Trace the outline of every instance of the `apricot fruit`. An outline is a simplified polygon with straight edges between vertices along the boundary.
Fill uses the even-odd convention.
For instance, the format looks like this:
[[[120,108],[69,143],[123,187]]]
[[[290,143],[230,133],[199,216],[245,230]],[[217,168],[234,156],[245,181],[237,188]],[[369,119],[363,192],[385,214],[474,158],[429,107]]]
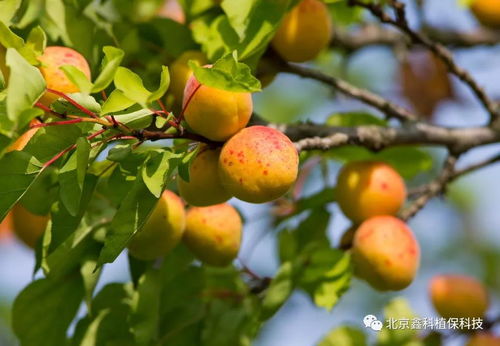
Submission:
[[[366,281],[373,287],[381,291],[392,290],[401,290],[408,286],[413,280],[419,267],[420,257],[420,251],[419,246],[410,228],[402,221],[392,216],[375,216],[362,223],[356,231],[353,238],[352,257],[355,274]]]
[[[484,316],[489,304],[488,294],[484,286],[478,281],[471,277],[463,275],[437,275],[429,282],[429,293],[434,306],[437,312],[444,318],[480,318]]]
[[[179,3],[178,0],[165,0],[163,4],[158,13],[158,16],[164,18],[168,18],[181,24],[184,24],[186,20],[183,8],[182,7]]]
[[[12,230],[12,212],[9,212],[6,216],[0,223],[0,241],[5,240],[3,239],[9,238]]]
[[[28,144],[31,139],[36,133],[38,129],[39,128],[30,128],[25,132],[13,143],[8,147],[6,151],[8,152],[17,150],[19,151],[23,150],[26,145]],[[41,122],[36,119],[34,119],[30,122],[30,126],[35,125],[40,123]]]
[[[12,219],[12,227],[14,232],[19,239],[28,246],[34,249],[38,241],[44,232],[50,219],[50,215],[37,215],[31,212],[18,203],[11,209]]]
[[[295,182],[297,177],[299,160],[297,151],[290,139],[279,131],[265,126],[254,126],[243,129],[226,142],[221,151],[219,162],[220,181],[225,189],[234,196],[244,201],[255,203],[262,203],[274,200],[285,194]]]
[[[178,245],[182,238],[186,225],[186,213],[181,198],[171,191],[166,190],[163,193],[148,219],[142,228],[133,236],[128,245],[129,253],[136,258],[145,261],[150,261],[167,254]]]
[[[186,229],[183,240],[186,245],[195,256],[201,261],[209,265],[221,267],[229,265],[236,257],[239,251],[241,241],[242,227],[242,223],[239,213],[230,205],[226,203],[205,207],[193,207],[188,210],[187,217]]]
[[[170,91],[174,98],[176,102],[182,103],[183,96],[185,87],[188,80],[193,73],[192,69],[190,68],[188,64],[191,59],[197,62],[201,65],[204,65],[208,62],[206,56],[202,52],[198,51],[186,51],[179,56],[170,66]]]
[[[185,87],[183,100],[184,118],[191,129],[195,132],[213,141],[225,141],[247,125],[253,110],[252,98],[250,93],[242,92],[233,92],[202,85],[198,82],[193,74],[188,80]]]
[[[487,27],[494,28],[500,28],[500,2],[496,0],[474,0],[471,5],[472,12],[477,20],[483,25]]]
[[[168,254],[181,240],[185,229],[186,221],[186,215],[183,203],[179,197],[174,193],[168,190],[163,193],[153,211],[143,227],[133,236],[128,245],[129,252],[132,256],[141,260],[153,260],[161,256]]]
[[[61,67],[67,65],[71,65],[77,68],[84,73],[86,77],[90,80],[91,76],[89,66],[85,58],[78,52],[70,48],[58,46],[51,46],[46,48],[43,54],[38,58],[41,63],[40,70],[46,82],[48,89],[52,89],[64,93],[74,93],[79,92],[78,88],[65,74],[60,68]],[[57,95],[47,92],[39,99],[43,104],[48,105],[55,101],[58,97]]]
[[[272,41],[272,46],[281,57],[286,60],[292,62],[302,62],[310,60],[316,57],[322,50],[328,46],[332,36],[332,22],[327,8],[325,4],[318,0],[302,0],[299,4],[292,9],[283,19]]]
[[[485,332],[481,332],[472,336],[469,340],[467,344],[467,346],[500,346],[500,336],[496,336],[492,334]]]
[[[357,161],[346,164],[339,173],[336,190],[336,196],[339,206],[345,215],[355,223],[359,223],[371,217],[379,215],[395,215],[404,203],[406,198],[406,190],[404,182],[402,178],[392,167],[385,163],[373,161]]]
[[[206,206],[223,203],[232,197],[226,190],[225,190],[220,181],[218,166],[218,162],[220,154],[220,149],[213,150],[203,146],[189,167],[189,182],[185,181],[179,176],[178,182],[179,194],[188,204],[195,206]]]

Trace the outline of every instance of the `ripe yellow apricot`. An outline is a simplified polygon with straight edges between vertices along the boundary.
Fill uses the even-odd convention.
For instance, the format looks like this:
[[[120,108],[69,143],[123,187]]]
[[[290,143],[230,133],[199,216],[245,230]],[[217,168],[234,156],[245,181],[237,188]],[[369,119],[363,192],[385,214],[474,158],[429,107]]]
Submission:
[[[325,4],[318,0],[303,0],[286,15],[276,33],[272,43],[273,47],[283,59],[293,62],[302,62],[310,60],[316,57],[320,51],[328,46],[332,36],[332,21]]]
[[[194,207],[189,209],[187,213],[187,218],[186,231],[183,238],[184,243],[197,258],[206,264],[220,267],[229,265],[236,257],[239,251],[241,241],[242,223],[239,213],[230,205],[225,203],[207,207]]]
[[[467,346],[500,346],[500,336],[496,336],[487,332],[481,332],[472,336],[469,340],[467,344]]]
[[[178,184],[180,196],[189,204],[195,206],[206,206],[223,203],[231,198],[231,194],[224,189],[220,181],[218,166],[218,162],[220,154],[220,149],[213,150],[202,146],[201,150],[191,164],[189,171],[190,182],[183,180],[179,175]]]
[[[0,242],[5,239],[10,238],[11,233],[12,229],[12,212],[9,212],[4,219],[0,223]]]
[[[31,248],[35,248],[38,241],[44,232],[50,219],[50,215],[36,215],[29,211],[20,204],[18,203],[11,209],[13,231],[21,241]]]
[[[165,0],[164,3],[160,9],[158,13],[158,16],[164,18],[168,18],[173,20],[181,24],[184,24],[186,19],[185,16],[182,6],[179,4],[178,0]]]
[[[186,218],[184,206],[180,198],[174,193],[167,190],[162,195],[149,218],[142,229],[137,232],[130,241],[128,245],[129,252],[132,256],[142,260],[153,260],[161,256],[168,254],[180,241],[185,230]]]
[[[85,58],[78,52],[70,48],[58,46],[52,46],[46,48],[43,54],[38,58],[41,63],[40,70],[47,84],[47,88],[66,93],[74,93],[79,92],[78,88],[65,74],[60,68],[61,67],[67,65],[71,65],[82,71],[90,81],[90,68]],[[40,100],[43,104],[48,105],[55,101],[59,96],[46,92],[41,98]]]
[[[449,318],[479,318],[483,317],[488,307],[489,301],[487,292],[484,286],[478,281],[471,277],[463,275],[437,275],[430,281],[429,288],[429,293],[434,306],[437,311],[442,317]]]
[[[198,82],[193,74],[188,80],[184,91],[183,106],[185,109],[184,117],[190,128],[195,132],[213,141],[225,141],[247,125],[252,113],[253,107],[251,93],[233,92],[202,85]]]
[[[355,274],[366,281],[373,287],[381,291],[390,290],[400,290],[408,286],[413,280],[419,267],[420,257],[420,251],[419,246],[410,228],[402,221],[392,216],[377,216],[364,221],[356,231],[354,235],[352,251],[352,258],[354,265]]]
[[[404,182],[401,176],[390,166],[383,162],[369,161],[359,161],[346,164],[340,172],[337,180],[336,195],[337,201],[344,214],[355,223],[359,223],[371,217],[379,215],[394,215],[398,212],[405,201],[406,197],[406,190]]]
[[[226,142],[222,149],[219,160],[220,180],[225,189],[234,196],[244,201],[255,203],[263,203],[277,199],[287,192],[294,183],[297,177],[299,160],[297,151],[290,139],[279,131],[265,126],[254,126],[243,129]]]
[[[471,5],[472,12],[478,21],[483,25],[487,27],[494,28],[500,28],[500,2],[496,0],[474,0]]]
[[[8,152],[17,150],[20,151],[24,149],[24,148],[36,133],[38,129],[36,128],[31,128],[24,133],[13,143],[8,147],[6,151]],[[36,119],[34,119],[30,122],[30,126],[35,125],[40,123],[41,122]]]
[[[175,101],[179,102],[179,105],[182,101],[185,87],[188,80],[191,76],[193,72],[188,64],[191,59],[197,62],[201,65],[207,64],[207,59],[203,53],[199,51],[186,51],[179,56],[172,64],[170,67],[170,91],[174,97]]]

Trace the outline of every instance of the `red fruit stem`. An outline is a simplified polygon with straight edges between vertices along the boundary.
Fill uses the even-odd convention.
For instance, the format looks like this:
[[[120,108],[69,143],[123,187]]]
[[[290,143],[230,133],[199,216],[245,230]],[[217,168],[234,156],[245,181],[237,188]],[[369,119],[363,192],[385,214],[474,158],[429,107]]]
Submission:
[[[183,108],[179,117],[177,120],[177,124],[180,124],[182,121],[184,117],[184,114],[186,110],[192,99],[201,86],[201,84],[199,84],[195,89],[191,95],[189,97],[186,103]]]
[[[52,93],[61,97],[65,99],[77,108],[89,116],[97,119],[98,117],[95,113],[89,110],[81,105],[70,97],[64,93],[51,89],[47,89],[46,88],[47,92]]]
[[[162,110],[165,114],[167,114],[170,112],[167,112],[166,108],[163,102],[159,99],[158,98],[157,102]]]
[[[47,113],[50,113],[57,116],[57,117],[64,118],[65,118],[65,115],[63,114],[58,113],[52,110],[48,107],[39,102],[36,102],[34,106],[43,110]]]
[[[43,123],[32,125],[31,124],[30,128],[39,128],[51,126],[64,125],[79,123],[83,121],[83,119],[82,118],[79,118],[75,119],[63,121],[60,121],[47,123]]]

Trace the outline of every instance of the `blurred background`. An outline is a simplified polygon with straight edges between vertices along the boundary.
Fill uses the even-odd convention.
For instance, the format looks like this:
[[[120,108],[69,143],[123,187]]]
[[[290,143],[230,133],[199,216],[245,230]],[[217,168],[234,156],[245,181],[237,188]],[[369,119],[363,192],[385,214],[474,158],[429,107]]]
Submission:
[[[476,172],[460,179],[451,185],[446,199],[435,199],[409,222],[420,243],[422,252],[421,267],[417,279],[405,290],[393,293],[376,292],[363,282],[353,278],[351,288],[330,313],[315,307],[305,293],[297,292],[265,327],[255,344],[259,346],[313,346],[332,328],[342,325],[350,325],[362,328],[362,318],[371,313],[382,319],[384,306],[395,297],[401,296],[407,299],[415,312],[421,317],[438,317],[428,298],[427,286],[430,278],[436,274],[459,273],[474,276],[488,285],[492,301],[491,316],[500,316],[500,164]],[[455,79],[446,77],[441,66],[424,52],[406,52],[397,55],[388,47],[371,46],[357,51],[348,57],[338,52],[325,53],[314,63],[325,72],[334,74],[429,116],[429,121],[445,126],[467,126],[483,124],[487,121],[487,115],[468,90]],[[367,110],[364,105],[335,94],[319,83],[281,73],[262,93],[254,95],[256,112],[266,119],[275,122],[292,122],[300,120],[323,121],[331,115],[340,112]],[[0,237],[0,346],[17,345],[10,331],[9,312],[13,300],[21,289],[33,279],[34,256],[32,251],[20,243],[6,231]],[[247,220],[240,260],[260,276],[273,276],[278,266],[275,234],[272,230],[269,205],[258,206],[232,201],[243,213]],[[459,6],[457,0],[427,0],[419,16],[413,1],[407,1],[413,27],[421,26],[421,17],[431,27],[459,32],[470,32],[478,29],[478,25],[467,9]],[[500,99],[500,46],[454,49],[458,63],[472,74],[493,98]],[[126,258],[123,254],[116,262],[106,266],[99,284],[130,281]],[[335,204],[328,207],[333,214],[329,230],[330,241],[335,245],[349,224]],[[481,149],[474,150],[462,157],[459,166],[464,166],[500,152],[500,145],[492,145]],[[302,193],[305,197],[323,188],[319,184],[320,168],[313,170],[306,182]],[[408,184],[416,186],[430,179],[436,171],[420,173]],[[444,154],[441,150],[429,148],[438,170]],[[463,345],[465,341],[461,336],[450,336],[444,345]],[[331,163],[330,168],[330,181],[333,186],[340,164]],[[376,332],[366,330],[372,340]]]

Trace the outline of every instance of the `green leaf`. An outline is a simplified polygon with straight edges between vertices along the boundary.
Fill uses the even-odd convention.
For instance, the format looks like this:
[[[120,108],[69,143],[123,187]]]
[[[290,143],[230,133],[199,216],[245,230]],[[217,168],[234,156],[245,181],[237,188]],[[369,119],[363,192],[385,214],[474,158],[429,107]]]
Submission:
[[[160,197],[165,188],[166,183],[170,173],[175,169],[174,160],[171,159],[178,157],[170,151],[166,150],[160,153],[156,152],[152,152],[151,155],[144,164],[142,171],[142,178],[145,184],[153,195],[158,198]]]
[[[384,127],[388,125],[386,120],[380,118],[375,116],[368,113],[360,112],[350,112],[348,113],[339,113],[332,115],[327,119],[326,124],[330,126],[346,127],[365,126],[371,125],[380,126]]]
[[[98,179],[95,175],[87,175],[84,185],[78,214],[74,216],[70,215],[68,211],[62,203],[55,203],[52,209],[51,216],[52,226],[50,229],[50,243],[45,250],[42,265],[45,275],[52,277],[65,275],[80,265],[83,257],[92,255],[96,258],[102,246],[93,240],[92,235],[99,229],[103,227],[103,222],[99,225],[89,224],[89,220],[83,217],[87,209],[96,187]]]
[[[157,100],[164,96],[170,84],[170,77],[169,70],[167,66],[162,66],[162,70],[161,75],[160,84],[157,90],[152,93],[151,94],[148,98],[148,103],[152,103],[152,102]]]
[[[102,48],[105,56],[102,62],[101,67],[101,71],[99,75],[94,82],[92,89],[92,93],[96,93],[101,91],[105,89],[110,85],[113,80],[115,76],[117,69],[123,60],[124,54],[123,50],[110,46],[106,46]]]
[[[378,335],[377,342],[377,346],[390,346],[401,345],[416,346],[419,344],[414,344],[418,339],[418,330],[409,328],[399,329],[388,329],[385,324],[384,327]],[[403,319],[408,319],[410,325],[413,318],[417,317],[407,302],[404,298],[395,298],[384,308],[384,316],[386,321],[390,319],[397,320],[396,323]]]
[[[252,76],[250,68],[246,65],[237,61],[236,54],[229,54],[219,60],[210,68],[203,68],[190,61],[188,65],[192,68],[196,78],[201,84],[220,89],[236,92],[256,92],[261,90],[261,86],[259,80]]]
[[[82,261],[80,271],[83,280],[83,284],[85,293],[84,295],[86,304],[89,311],[91,311],[91,307],[93,295],[96,286],[100,277],[101,269],[95,270],[97,263],[97,256],[93,256],[93,253],[85,257]]]
[[[59,280],[41,279],[33,282],[24,289],[18,296],[13,304],[12,315],[12,323],[14,332],[19,339],[22,345],[29,346],[39,346],[42,339],[45,345],[64,345],[66,340],[66,332],[77,311],[83,297],[83,289],[82,280],[79,274],[73,274]]]
[[[161,42],[161,47],[173,57],[178,57],[184,52],[190,50],[196,50],[200,48],[197,45],[193,40],[191,30],[185,25],[169,19],[160,18],[156,18],[146,24],[152,27],[157,33]]]
[[[26,43],[26,47],[28,47],[32,49],[37,55],[42,55],[44,51],[46,46],[47,40],[46,34],[40,26],[37,26],[31,30],[28,36]]]
[[[318,346],[366,346],[367,344],[366,335],[362,331],[357,328],[346,326],[336,328],[329,333],[324,339],[319,342]]]
[[[10,120],[18,122],[23,112],[31,108],[36,101],[41,97],[45,90],[45,82],[39,70],[26,61],[15,49],[10,48],[7,50],[6,63],[10,70],[9,85],[7,89],[7,115]]]
[[[72,154],[66,163],[61,169],[59,173],[60,191],[60,198],[71,215],[76,216],[79,210],[83,190],[83,186],[89,160],[90,151],[91,147],[89,142],[84,138],[80,137],[77,141],[76,151]]]
[[[111,228],[106,237],[105,244],[99,257],[98,264],[100,266],[105,263],[109,263],[113,262],[126,246],[133,235],[144,226],[147,219],[157,203],[158,198],[151,193],[142,178],[142,173],[139,172],[132,188],[123,201],[113,219],[111,224]]]
[[[265,293],[262,303],[261,320],[266,320],[273,316],[283,305],[285,303],[292,293],[294,288],[294,270],[292,262],[284,262],[281,266]]]
[[[78,68],[72,65],[65,65],[60,67],[68,78],[77,86],[81,93],[88,94],[90,93],[93,87],[92,83],[82,71]]]
[[[0,2],[0,22],[2,22],[8,25],[12,19],[14,17],[22,2],[21,0],[5,0]]]
[[[152,123],[153,119],[152,112],[148,109],[140,109],[140,110],[127,113],[119,114],[115,114],[114,116],[116,120],[126,125],[132,129],[143,129],[147,127]]]
[[[352,274],[350,255],[340,250],[328,248],[326,244],[320,244],[318,249],[311,250],[307,260],[307,264],[303,270],[299,285],[307,291],[317,306],[322,307],[329,311],[336,305],[342,295],[346,292],[349,287]]]
[[[101,106],[94,97],[87,94],[81,93],[73,93],[68,95],[76,102],[80,105],[93,112],[94,113],[99,114],[101,111]],[[52,108],[57,112],[64,114],[80,115],[84,117],[88,117],[88,115],[68,101],[64,99],[60,98],[55,102],[51,104],[51,108]]]
[[[102,106],[102,115],[105,115],[111,113],[117,112],[125,109],[135,104],[135,101],[131,100],[124,95],[120,90],[114,90],[109,96]]]
[[[42,164],[32,156],[24,152],[19,151],[15,151],[5,155],[0,161],[0,167],[3,167],[0,171],[0,220],[3,220],[7,213],[21,197],[25,194],[28,189],[40,176]]]
[[[107,160],[111,161],[118,162],[122,161],[128,158],[132,153],[132,145],[130,144],[118,144],[110,150],[107,157]]]
[[[0,45],[6,48],[13,48],[17,50],[30,64],[35,65],[39,63],[37,59],[37,55],[32,46],[25,44],[23,39],[15,34],[0,20]]]
[[[136,340],[137,344],[142,345],[147,345],[157,338],[158,332],[158,326],[160,318],[160,308],[158,303],[159,301],[162,287],[161,274],[160,270],[151,268],[139,279],[139,283],[133,299],[132,313],[130,317],[131,328]]]
[[[144,87],[142,79],[135,73],[128,69],[124,67],[118,67],[114,78],[114,82],[117,89],[121,91],[126,97],[140,104],[145,107],[151,94],[148,90]]]
[[[387,162],[393,167],[405,178],[411,178],[423,172],[428,171],[433,167],[433,159],[429,152],[423,150],[416,147],[410,147],[406,146],[404,147],[394,147],[386,149],[376,154],[374,158]]]

